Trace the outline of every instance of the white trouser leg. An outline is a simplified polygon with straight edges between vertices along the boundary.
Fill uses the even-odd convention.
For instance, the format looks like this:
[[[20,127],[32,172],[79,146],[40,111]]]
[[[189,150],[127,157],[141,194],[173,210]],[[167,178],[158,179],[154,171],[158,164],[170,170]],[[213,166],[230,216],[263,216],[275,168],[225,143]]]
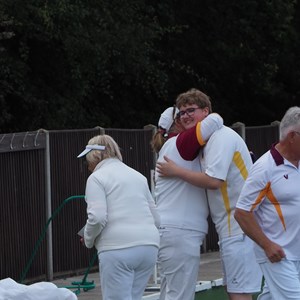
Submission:
[[[205,234],[200,232],[188,230],[169,228],[164,229],[160,229],[161,237],[161,244],[159,254],[160,271],[165,279],[165,283],[161,287],[161,295],[160,300],[194,300],[195,294],[195,287],[198,275],[200,262],[200,247],[205,236]]]
[[[117,250],[113,250],[101,252],[99,255],[99,259],[100,277],[103,300],[141,300],[146,286],[155,266],[157,259],[158,248],[154,246],[138,246]]]

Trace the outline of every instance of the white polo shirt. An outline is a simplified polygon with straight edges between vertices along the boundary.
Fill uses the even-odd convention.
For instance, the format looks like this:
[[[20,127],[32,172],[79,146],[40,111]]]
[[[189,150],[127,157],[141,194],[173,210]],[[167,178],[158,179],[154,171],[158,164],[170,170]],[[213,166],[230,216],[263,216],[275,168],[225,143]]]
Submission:
[[[218,189],[213,190],[209,188],[207,191],[210,213],[220,239],[243,233],[242,230],[234,217],[235,207],[239,196],[252,164],[250,153],[244,141],[239,134],[227,126],[223,126],[220,130],[216,131],[211,137],[204,148],[203,152],[200,156],[201,165],[206,174],[210,176],[224,181],[223,185]]]
[[[241,190],[252,164],[250,153],[243,139],[233,130],[226,126],[224,126],[212,134],[200,155],[200,161],[203,172],[210,176],[225,181],[220,189],[212,190],[207,190],[207,194],[209,205],[210,213],[220,239],[243,233],[243,232],[233,215],[234,215],[235,207]],[[201,140],[198,136],[197,131],[190,130],[185,132],[185,137],[178,137],[177,145],[180,155],[187,160],[193,160],[201,148]]]
[[[244,186],[237,204],[238,208],[248,211],[253,211],[258,223],[268,238],[282,247],[288,260],[300,260],[300,223],[299,219],[300,215],[300,168],[295,166],[281,156],[279,152],[272,146],[271,150],[265,153],[254,165]],[[263,262],[267,260],[264,250],[255,243],[255,250],[258,262]]]

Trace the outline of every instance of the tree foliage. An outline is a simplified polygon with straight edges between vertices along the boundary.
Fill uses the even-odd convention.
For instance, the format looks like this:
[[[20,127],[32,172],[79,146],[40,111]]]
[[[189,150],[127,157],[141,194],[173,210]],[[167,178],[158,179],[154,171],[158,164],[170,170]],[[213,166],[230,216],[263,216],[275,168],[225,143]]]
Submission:
[[[176,20],[187,25],[187,29],[181,39],[173,41],[177,44],[175,56],[184,58],[187,65],[193,66],[203,83],[201,88],[212,97],[214,109],[222,113],[226,121],[230,123],[238,121],[242,121],[249,125],[262,124],[272,121],[281,116],[285,107],[280,105],[279,114],[273,113],[274,101],[282,96],[285,86],[278,89],[278,85],[275,81],[279,74],[283,51],[290,51],[289,43],[292,37],[294,29],[292,23],[294,16],[294,1],[240,1],[236,0],[220,1],[187,1],[181,2],[176,13]],[[190,86],[188,81],[186,87]]]
[[[161,111],[173,103],[178,94],[192,87],[199,88],[212,97],[214,109],[222,114],[227,123],[240,121],[250,125],[265,124],[281,118],[287,107],[299,104],[299,5],[294,1],[264,0],[186,1],[104,0],[0,0],[0,132],[8,132],[34,130],[39,128],[54,129],[94,127],[98,125],[104,127],[137,128],[149,123],[156,123]]]

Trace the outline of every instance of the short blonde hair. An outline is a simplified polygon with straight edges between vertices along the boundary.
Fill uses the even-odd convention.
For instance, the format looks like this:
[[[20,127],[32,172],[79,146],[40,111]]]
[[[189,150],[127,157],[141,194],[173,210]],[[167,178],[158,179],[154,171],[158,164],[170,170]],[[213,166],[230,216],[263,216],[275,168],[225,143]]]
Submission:
[[[93,150],[89,152],[86,156],[87,163],[96,164],[103,160],[107,158],[117,158],[121,161],[123,160],[122,157],[119,146],[118,145],[112,137],[108,135],[97,135],[89,140],[88,145],[100,145],[105,146],[105,150]]]

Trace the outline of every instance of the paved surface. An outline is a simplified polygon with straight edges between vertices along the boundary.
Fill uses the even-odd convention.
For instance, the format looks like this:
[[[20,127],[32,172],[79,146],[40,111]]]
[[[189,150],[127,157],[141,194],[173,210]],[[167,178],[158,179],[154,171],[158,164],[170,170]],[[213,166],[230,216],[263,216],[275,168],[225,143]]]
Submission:
[[[222,278],[221,264],[219,256],[219,252],[210,252],[201,254],[201,260],[198,279],[200,281],[211,281],[218,280]],[[77,294],[78,300],[102,300],[101,294],[99,274],[98,272],[88,274],[86,281],[90,282],[94,281],[95,286],[96,287],[85,292],[81,288],[79,294]],[[53,283],[60,287],[64,286],[72,286],[72,282],[82,282],[84,275],[75,277],[57,280],[53,281]],[[159,292],[153,288],[157,287],[156,281],[154,275],[149,281],[149,287],[145,293],[145,299],[152,296],[149,295]]]

